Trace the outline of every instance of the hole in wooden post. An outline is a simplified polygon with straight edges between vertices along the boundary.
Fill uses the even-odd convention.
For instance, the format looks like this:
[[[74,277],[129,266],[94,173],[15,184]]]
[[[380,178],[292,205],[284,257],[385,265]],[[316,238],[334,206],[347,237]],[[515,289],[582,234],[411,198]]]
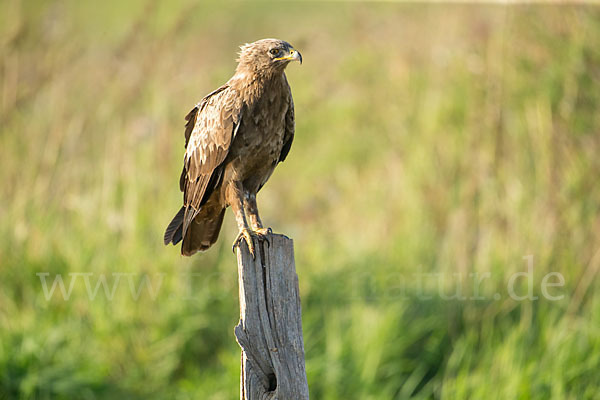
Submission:
[[[276,375],[274,374],[269,374],[268,377],[269,382],[269,386],[268,391],[275,391],[277,387],[277,382]]]

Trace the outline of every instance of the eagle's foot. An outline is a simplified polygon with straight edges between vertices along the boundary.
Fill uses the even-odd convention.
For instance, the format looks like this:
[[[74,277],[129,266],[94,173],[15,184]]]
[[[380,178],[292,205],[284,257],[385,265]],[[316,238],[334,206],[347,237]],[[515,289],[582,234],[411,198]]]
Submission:
[[[254,260],[255,258],[255,247],[254,238],[258,239],[257,234],[249,229],[245,228],[240,231],[238,235],[233,244],[232,249],[235,253],[235,248],[239,246],[241,240],[245,240],[248,246],[248,248]]]
[[[269,235],[273,234],[271,228],[257,228],[256,230],[242,229],[239,233],[232,246],[232,251],[235,252],[235,248],[239,246],[241,240],[245,240],[248,246],[250,252],[254,260],[255,258],[255,243],[259,243],[265,241],[270,245]]]
[[[269,236],[273,233],[271,228],[270,227],[268,228],[258,228],[254,230],[254,231],[260,239],[266,241],[270,246],[270,243]]]

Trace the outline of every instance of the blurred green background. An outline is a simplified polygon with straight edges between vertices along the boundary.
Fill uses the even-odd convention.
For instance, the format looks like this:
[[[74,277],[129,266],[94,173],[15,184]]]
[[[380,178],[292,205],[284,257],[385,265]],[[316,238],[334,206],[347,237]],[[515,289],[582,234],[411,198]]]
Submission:
[[[232,76],[238,45],[269,36],[287,40],[302,52],[305,63],[287,68],[296,104],[297,126],[293,150],[258,197],[264,222],[294,239],[301,294],[308,380],[312,399],[594,399],[600,394],[600,184],[600,8],[578,6],[418,5],[349,2],[218,3],[137,1],[1,1],[0,11],[0,399],[238,399],[240,353],[232,331],[238,319],[236,260],[230,249],[237,230],[229,211],[218,243],[206,253],[183,259],[178,248],[162,246],[162,231],[181,204],[178,181],[183,155],[183,118],[198,100]],[[529,289],[536,300],[516,300],[506,288],[516,272],[527,272],[527,256],[533,256],[531,276],[517,278],[514,291],[522,297]],[[549,272],[561,273],[565,284],[547,291],[561,299],[552,301],[542,292],[541,282]],[[50,287],[59,273],[71,295],[65,300],[57,283],[54,294],[44,295],[42,280]],[[103,275],[115,296],[108,296],[100,285],[95,297],[88,293]]]

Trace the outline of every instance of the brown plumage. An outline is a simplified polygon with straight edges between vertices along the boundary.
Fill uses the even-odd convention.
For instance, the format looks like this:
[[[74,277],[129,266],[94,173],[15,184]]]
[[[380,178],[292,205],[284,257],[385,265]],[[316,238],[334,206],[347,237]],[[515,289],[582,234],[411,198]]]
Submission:
[[[189,256],[200,250],[206,250],[217,240],[226,208],[232,206],[240,232],[234,244],[244,237],[250,249],[254,253],[253,237],[266,235],[268,229],[263,228],[256,205],[256,195],[269,178],[278,163],[284,161],[290,149],[294,134],[294,107],[291,92],[284,71],[291,61],[302,61],[301,55],[287,42],[274,39],[265,39],[242,46],[235,74],[228,82],[202,99],[186,117],[184,166],[180,179],[180,189],[184,192],[183,206],[167,227],[164,237],[165,244],[182,242],[182,254]]]

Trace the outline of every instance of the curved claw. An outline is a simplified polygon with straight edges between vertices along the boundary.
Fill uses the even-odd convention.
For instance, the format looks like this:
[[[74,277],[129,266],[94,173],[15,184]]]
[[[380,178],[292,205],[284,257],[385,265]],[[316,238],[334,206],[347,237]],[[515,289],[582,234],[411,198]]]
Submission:
[[[259,228],[255,230],[255,232],[259,238],[260,239],[266,241],[269,245],[270,246],[271,242],[270,244],[269,236],[273,233],[271,228],[270,227],[268,228]]]
[[[248,229],[242,229],[239,233],[234,242],[233,243],[232,250],[235,254],[235,248],[240,245],[239,244],[243,238],[246,242],[253,259],[255,259],[255,252],[254,239],[253,241],[254,236],[254,232],[253,232]]]

